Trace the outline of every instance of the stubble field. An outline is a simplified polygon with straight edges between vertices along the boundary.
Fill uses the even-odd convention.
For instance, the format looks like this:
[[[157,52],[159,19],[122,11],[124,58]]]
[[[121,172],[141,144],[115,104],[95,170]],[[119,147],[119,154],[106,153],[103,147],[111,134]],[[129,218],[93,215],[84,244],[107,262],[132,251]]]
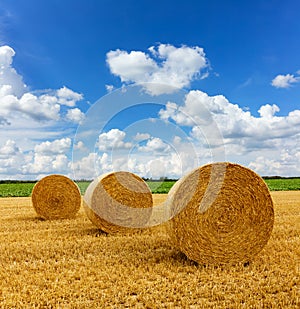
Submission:
[[[275,207],[275,225],[270,241],[260,254],[248,264],[217,266],[199,265],[189,260],[170,245],[164,226],[157,227],[132,235],[120,236],[108,235],[96,229],[86,216],[82,208],[75,220],[44,221],[36,217],[29,198],[0,198],[0,300],[1,308],[300,308],[300,191],[271,192]],[[154,195],[155,204],[160,203],[165,199],[166,195]]]

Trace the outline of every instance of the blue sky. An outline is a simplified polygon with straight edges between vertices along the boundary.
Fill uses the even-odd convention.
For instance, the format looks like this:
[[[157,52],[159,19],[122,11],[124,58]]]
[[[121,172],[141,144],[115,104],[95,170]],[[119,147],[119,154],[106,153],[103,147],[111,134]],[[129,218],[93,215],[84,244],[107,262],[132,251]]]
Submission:
[[[218,149],[224,159],[248,166],[262,175],[278,175],[291,176],[300,175],[300,60],[300,5],[298,1],[76,1],[42,1],[0,0],[0,39],[2,67],[0,85],[3,89],[0,98],[0,178],[38,178],[53,172],[74,176],[71,171],[72,152],[75,141],[75,177],[91,178],[100,173],[115,169],[128,169],[146,177],[170,176],[178,177],[197,165],[217,160],[213,153]],[[174,85],[179,91],[177,99],[166,89],[150,93],[149,86],[147,100],[161,103],[164,110],[147,104],[115,117],[113,122],[100,117],[97,121],[106,123],[106,129],[102,133],[100,124],[93,125],[99,141],[81,140],[74,136],[77,129],[82,130],[90,120],[88,110],[95,104],[109,110],[114,108],[113,93],[116,89],[122,100],[132,99],[117,89],[146,82]],[[223,138],[222,147],[215,145],[201,123],[202,104],[209,111]],[[154,117],[164,127],[163,121],[176,126],[167,138],[160,130],[151,130]],[[191,165],[187,164],[189,155],[183,151],[188,142],[195,148]],[[180,143],[175,131],[179,128],[186,134]],[[197,125],[189,123],[183,114],[193,117]],[[153,120],[144,120],[132,131],[136,121],[149,117]],[[198,105],[187,101],[192,92]],[[134,95],[138,96],[138,88],[133,88]],[[125,105],[114,111],[121,112]],[[98,147],[100,142],[108,145]],[[132,120],[131,129],[126,130]],[[168,104],[171,100],[176,106]]]

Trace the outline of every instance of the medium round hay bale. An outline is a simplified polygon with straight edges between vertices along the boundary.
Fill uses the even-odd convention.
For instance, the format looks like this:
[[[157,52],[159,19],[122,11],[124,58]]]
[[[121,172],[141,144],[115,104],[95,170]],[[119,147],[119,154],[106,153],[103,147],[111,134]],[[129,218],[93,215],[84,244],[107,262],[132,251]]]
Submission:
[[[268,188],[263,179],[251,170],[239,165],[225,162],[209,164],[194,170],[177,182],[170,191],[165,205],[169,208],[171,219],[168,228],[171,240],[188,258],[202,264],[217,264],[247,262],[260,252],[269,240],[272,231],[274,220],[273,203]]]
[[[141,228],[146,227],[151,215],[153,203],[151,190],[145,181],[133,173],[122,171],[105,174],[97,178],[91,183],[87,189],[83,199],[83,203],[85,211],[89,219],[100,229],[108,233],[128,233],[137,231]]]
[[[61,175],[50,175],[43,178],[35,184],[31,196],[32,204],[37,214],[41,217],[45,219],[67,219],[74,218],[80,208],[81,204],[81,196],[80,191],[77,185],[72,180],[65,176]]]

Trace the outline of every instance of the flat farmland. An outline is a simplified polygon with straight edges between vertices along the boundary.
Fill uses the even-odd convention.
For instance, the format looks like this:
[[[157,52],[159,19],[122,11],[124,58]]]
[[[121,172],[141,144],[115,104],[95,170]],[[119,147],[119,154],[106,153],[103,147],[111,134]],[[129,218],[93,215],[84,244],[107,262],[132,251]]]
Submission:
[[[0,197],[26,197],[30,196],[33,188],[36,183],[32,181],[30,182],[4,181],[0,181]],[[300,178],[281,178],[279,179],[264,179],[267,185],[271,191],[279,191],[300,190]],[[148,180],[147,183],[150,189],[153,194],[164,194],[168,193],[171,188],[175,183],[177,181],[169,181],[171,180],[163,181],[152,181]],[[90,183],[90,181],[76,181],[82,195],[84,194],[86,190]]]
[[[260,254],[248,264],[218,266],[200,265],[191,261],[171,246],[164,226],[159,226],[131,235],[108,235],[96,229],[86,216],[82,208],[76,218],[72,220],[45,221],[37,218],[29,197],[0,199],[0,300],[1,308],[300,308],[300,191],[279,191],[271,193],[275,206],[275,225],[270,241]],[[153,195],[155,204],[159,204],[166,198],[165,194]]]
[[[2,184],[0,181],[0,197],[26,197],[30,196],[33,188],[36,182],[8,182],[2,181]],[[174,185],[175,181],[161,181],[163,182],[155,181],[146,181],[152,193],[159,194],[165,194],[169,192],[170,188]],[[91,181],[76,181],[77,184],[82,194],[84,194],[87,188]]]

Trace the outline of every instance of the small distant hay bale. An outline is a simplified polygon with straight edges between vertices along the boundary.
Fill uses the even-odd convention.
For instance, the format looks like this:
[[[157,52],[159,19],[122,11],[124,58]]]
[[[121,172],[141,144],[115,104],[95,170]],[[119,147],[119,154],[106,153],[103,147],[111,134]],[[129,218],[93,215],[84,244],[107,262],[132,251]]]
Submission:
[[[35,184],[31,196],[32,204],[37,214],[41,217],[45,219],[70,219],[75,217],[80,208],[81,204],[81,196],[80,191],[77,185],[72,180],[65,176],[61,175],[50,175],[43,178]]]
[[[171,219],[168,228],[171,240],[188,258],[202,264],[234,264],[240,262],[246,263],[262,250],[270,238],[274,222],[274,216],[273,203],[267,186],[261,177],[248,168],[235,164],[222,162],[206,165],[191,172],[176,183],[170,191],[166,203]]]
[[[145,181],[141,178],[133,173],[123,171],[119,171],[102,175],[94,180],[87,189],[83,199],[83,203],[86,214],[93,224],[103,231],[109,233],[128,233],[135,232],[142,228],[146,227],[152,212],[153,203],[151,190]]]

